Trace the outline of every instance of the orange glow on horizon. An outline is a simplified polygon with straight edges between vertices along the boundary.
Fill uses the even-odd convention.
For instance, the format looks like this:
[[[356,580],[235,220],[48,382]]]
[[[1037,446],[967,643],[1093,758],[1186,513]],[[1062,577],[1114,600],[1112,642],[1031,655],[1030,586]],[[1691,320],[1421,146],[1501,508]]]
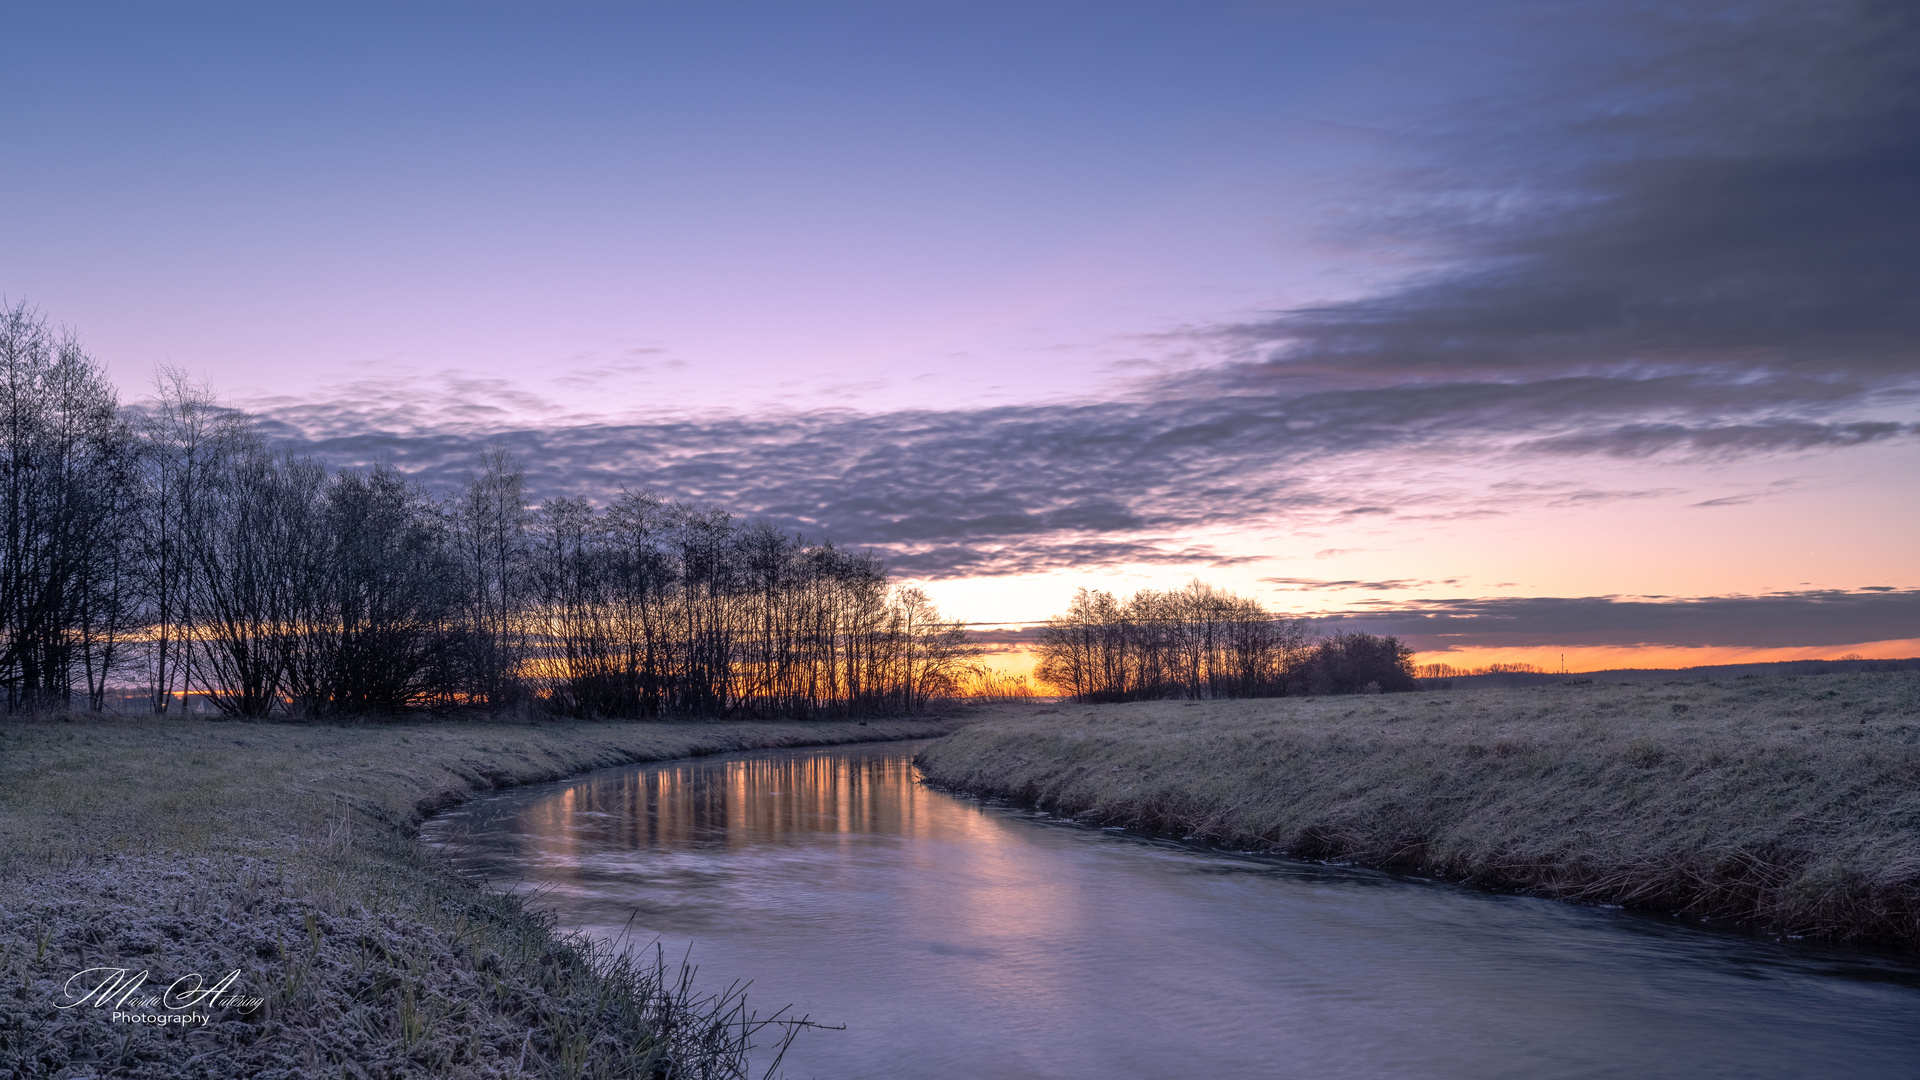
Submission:
[[[1561,670],[1563,655],[1565,668],[1570,673],[1632,668],[1674,669],[1703,666],[1770,663],[1799,660],[1874,659],[1903,659],[1920,657],[1920,638],[1815,647],[1747,648],[1735,647],[1681,647],[1661,645],[1556,647],[1549,645],[1526,648],[1473,648],[1415,653],[1415,665],[1444,664],[1459,668],[1480,668],[1495,664],[1528,663],[1548,672]]]
[[[1818,647],[1751,648],[1730,647],[1682,647],[1662,645],[1603,646],[1482,648],[1419,652],[1414,655],[1414,665],[1444,664],[1457,668],[1474,669],[1496,664],[1530,664],[1544,671],[1561,671],[1563,660],[1567,672],[1586,672],[1632,668],[1669,669],[1719,665],[1771,663],[1799,660],[1874,659],[1904,659],[1920,657],[1920,637]],[[982,653],[980,662],[1002,674],[1031,677],[1037,657],[1029,650],[1002,650]],[[1046,695],[1052,689],[1036,683],[1035,691]]]

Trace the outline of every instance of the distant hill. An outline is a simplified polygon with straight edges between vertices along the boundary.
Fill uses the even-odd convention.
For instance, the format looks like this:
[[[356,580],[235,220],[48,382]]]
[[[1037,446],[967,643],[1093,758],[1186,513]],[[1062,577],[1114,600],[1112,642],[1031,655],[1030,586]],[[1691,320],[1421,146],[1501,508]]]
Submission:
[[[1522,687],[1579,681],[1612,682],[1724,679],[1750,675],[1808,675],[1849,672],[1894,671],[1920,669],[1920,658],[1897,659],[1800,660],[1763,663],[1713,665],[1679,668],[1612,669],[1600,671],[1569,673],[1511,672],[1417,679],[1423,689],[1494,687]]]

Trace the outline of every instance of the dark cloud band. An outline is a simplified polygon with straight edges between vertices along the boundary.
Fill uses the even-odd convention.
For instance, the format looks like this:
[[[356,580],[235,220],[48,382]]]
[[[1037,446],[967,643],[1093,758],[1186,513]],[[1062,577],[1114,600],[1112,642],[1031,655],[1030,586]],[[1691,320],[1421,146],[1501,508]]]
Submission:
[[[1663,600],[1602,597],[1570,598],[1532,597],[1410,602],[1371,612],[1341,614],[1322,620],[1327,627],[1398,635],[1423,652],[1465,648],[1633,646],[1768,648],[1837,646],[1877,641],[1920,638],[1920,590],[1877,589],[1853,591],[1812,591],[1754,596]]]
[[[1622,372],[1684,372],[1743,380],[1793,378],[1910,386],[1920,367],[1920,308],[1911,285],[1920,275],[1920,141],[1920,24],[1909,5],[1888,0],[1841,0],[1831,4],[1755,3],[1666,5],[1598,19],[1586,8],[1561,33],[1589,32],[1610,42],[1530,88],[1534,100],[1555,103],[1516,128],[1508,118],[1530,114],[1517,100],[1482,132],[1453,130],[1424,210],[1378,219],[1380,233],[1444,237],[1445,265],[1378,295],[1224,328],[1221,336],[1264,355],[1234,372],[1246,384],[1316,372],[1432,382]]]
[[[1224,565],[1235,559],[1180,538],[1201,528],[1261,521],[1313,522],[1481,512],[1469,507],[1436,505],[1396,484],[1383,459],[1411,452],[1487,457],[1690,454],[1720,457],[1845,448],[1912,437],[1916,426],[1882,422],[1796,420],[1728,421],[1742,394],[1760,397],[1747,413],[1781,408],[1762,390],[1742,386],[1714,396],[1699,378],[1587,378],[1500,384],[1329,391],[1290,396],[1166,397],[1159,401],[868,414],[832,412],[542,428],[430,428],[373,432],[364,403],[345,402],[269,412],[269,431],[338,465],[387,460],[433,486],[455,488],[484,446],[505,445],[526,465],[534,493],[609,498],[623,486],[651,489],[666,497],[707,501],[839,543],[878,548],[906,572],[933,575],[1004,573],[1122,561]],[[1580,490],[1538,492],[1540,501],[1603,502],[1647,493]],[[1666,415],[1692,412],[1691,423],[1621,424],[1621,417],[1656,405]],[[1327,481],[1340,462],[1360,478]],[[1488,485],[1490,494],[1521,499],[1513,486]],[[1799,405],[1808,411],[1835,407],[1824,399]]]

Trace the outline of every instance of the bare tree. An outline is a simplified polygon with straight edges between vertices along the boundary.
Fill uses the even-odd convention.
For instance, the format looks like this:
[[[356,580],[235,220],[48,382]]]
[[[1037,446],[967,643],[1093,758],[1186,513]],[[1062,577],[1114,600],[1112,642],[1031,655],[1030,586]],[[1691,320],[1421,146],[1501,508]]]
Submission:
[[[1079,589],[1065,614],[1050,619],[1039,635],[1037,677],[1079,700],[1118,701],[1179,697],[1187,698],[1277,696],[1298,685],[1310,652],[1306,623],[1268,613],[1256,599],[1239,596],[1195,580],[1179,591],[1141,590],[1123,602],[1110,593]]]
[[[907,712],[918,711],[931,699],[953,695],[960,683],[967,664],[975,655],[961,626],[943,620],[927,595],[916,587],[896,590],[890,604],[898,647],[898,667],[891,681],[897,689],[894,711]]]
[[[213,705],[228,716],[265,717],[283,703],[289,668],[307,618],[312,617],[315,567],[324,556],[325,536],[318,503],[326,481],[326,470],[314,461],[271,449],[254,435],[231,447],[207,495],[205,525],[194,546],[194,569],[202,605],[195,631],[194,677]]]
[[[318,506],[307,512],[309,541],[285,553],[297,631],[288,655],[285,690],[292,704],[313,714],[384,714],[447,701],[454,678],[449,663],[458,580],[442,514],[426,495],[386,464],[363,471],[342,471],[327,484]]]
[[[765,520],[744,524],[722,509],[625,490],[610,508],[558,497],[530,512],[520,465],[502,448],[487,450],[461,492],[435,503],[389,465],[332,474],[322,463],[273,448],[255,422],[176,369],[162,369],[135,426],[123,419],[102,368],[72,339],[23,306],[0,310],[0,688],[10,709],[67,704],[78,691],[97,709],[129,677],[143,683],[152,712],[167,713],[178,694],[200,695],[225,715],[377,713],[463,702],[499,709],[537,698],[554,712],[606,717],[832,715],[916,710],[972,677],[965,635],[916,590],[895,588],[878,559],[786,533]],[[1121,683],[1160,685],[1172,647],[1120,633],[1118,658],[1152,656]]]
[[[530,624],[534,646],[531,656],[534,675],[552,709],[572,716],[619,715],[625,712],[615,638],[609,623],[614,610],[605,600],[605,560],[593,507],[581,499],[548,499],[537,515],[532,544]]]
[[[1374,635],[1360,632],[1340,632],[1327,637],[1313,649],[1304,674],[1312,692],[1327,694],[1402,692],[1417,689],[1411,650],[1395,637]]]
[[[243,413],[221,406],[211,389],[177,368],[163,367],[156,373],[154,397],[146,404],[139,428],[142,445],[140,460],[143,495],[135,533],[140,543],[150,630],[145,655],[150,702],[154,713],[166,714],[176,691],[185,693],[193,686],[193,635],[202,611],[195,554],[205,543],[215,486],[236,448],[247,440],[250,421]]]
[[[8,709],[67,705],[78,682],[98,707],[134,606],[125,533],[133,500],[133,473],[126,465],[134,447],[102,368],[69,332],[55,330],[22,303],[0,311],[0,679]]]
[[[743,526],[717,508],[665,503],[648,493],[627,491],[605,513],[578,499],[553,499],[543,505],[530,532],[527,663],[550,709],[577,716],[748,715],[801,716],[910,711],[952,691],[971,652],[959,627],[941,620],[923,593],[891,589],[883,568],[873,559],[806,542],[760,521]]]
[[[524,646],[521,619],[526,581],[529,515],[522,468],[506,449],[496,446],[481,453],[478,472],[468,474],[465,488],[448,507],[457,586],[459,638],[455,660],[459,698],[471,704],[500,709],[519,700],[522,688],[520,678]]]

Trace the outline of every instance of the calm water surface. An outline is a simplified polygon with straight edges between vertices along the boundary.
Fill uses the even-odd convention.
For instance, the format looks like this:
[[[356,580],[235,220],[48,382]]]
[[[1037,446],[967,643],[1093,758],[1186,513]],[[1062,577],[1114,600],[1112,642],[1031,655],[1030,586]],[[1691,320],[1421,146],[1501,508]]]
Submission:
[[[919,784],[910,762],[916,742],[738,755],[615,770],[480,800],[431,823],[427,839],[450,846],[465,871],[541,892],[564,926],[692,951],[705,985],[752,979],[750,1000],[762,1013],[785,1004],[847,1031],[803,1033],[786,1060],[788,1076],[874,1078],[1601,1077],[1920,1077],[1920,967],[1896,960],[1747,939],[1627,913],[1401,880],[1366,871],[1216,853],[1095,830],[939,793]]]

